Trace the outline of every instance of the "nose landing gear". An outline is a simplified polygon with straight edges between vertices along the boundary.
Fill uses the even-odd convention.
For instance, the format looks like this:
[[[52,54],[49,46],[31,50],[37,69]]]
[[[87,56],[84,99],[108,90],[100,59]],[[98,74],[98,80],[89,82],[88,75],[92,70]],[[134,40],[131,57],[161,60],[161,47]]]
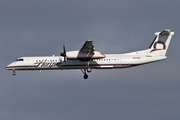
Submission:
[[[13,70],[13,74],[15,77],[16,73],[15,70]]]

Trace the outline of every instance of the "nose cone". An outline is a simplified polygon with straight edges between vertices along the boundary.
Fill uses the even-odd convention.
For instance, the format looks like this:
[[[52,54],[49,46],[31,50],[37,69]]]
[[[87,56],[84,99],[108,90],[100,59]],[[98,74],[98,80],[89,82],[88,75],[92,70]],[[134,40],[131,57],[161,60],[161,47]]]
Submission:
[[[7,70],[12,70],[13,68],[13,67],[12,63],[8,65],[4,68]]]
[[[9,66],[6,66],[5,69],[8,70],[9,68]]]

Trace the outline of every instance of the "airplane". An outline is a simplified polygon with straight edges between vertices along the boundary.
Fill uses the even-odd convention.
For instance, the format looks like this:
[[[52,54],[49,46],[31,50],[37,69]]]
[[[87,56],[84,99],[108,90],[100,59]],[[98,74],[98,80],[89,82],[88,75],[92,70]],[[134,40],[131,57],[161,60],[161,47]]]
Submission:
[[[132,67],[149,63],[158,61],[163,60],[167,58],[166,53],[173,34],[175,33],[170,29],[166,29],[161,32],[156,32],[155,35],[156,36],[154,40],[148,49],[122,54],[103,54],[99,51],[95,51],[95,48],[92,40],[87,40],[79,51],[72,51],[66,52],[65,46],[63,44],[63,52],[59,54],[61,55],[59,56],[48,56],[26,57],[21,57],[7,66],[6,65],[5,69],[14,71],[13,72],[14,77],[16,74],[15,70],[40,70],[38,71],[45,70],[63,70],[76,69],[80,69],[84,75],[84,79],[88,78],[87,72],[89,73],[94,69],[112,69],[125,68]]]

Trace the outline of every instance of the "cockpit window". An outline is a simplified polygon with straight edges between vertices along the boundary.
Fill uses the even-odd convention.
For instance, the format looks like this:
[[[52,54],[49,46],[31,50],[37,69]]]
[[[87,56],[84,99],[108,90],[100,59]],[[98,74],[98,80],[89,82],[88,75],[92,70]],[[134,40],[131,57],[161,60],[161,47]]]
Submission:
[[[18,59],[15,61],[23,61],[23,59]]]

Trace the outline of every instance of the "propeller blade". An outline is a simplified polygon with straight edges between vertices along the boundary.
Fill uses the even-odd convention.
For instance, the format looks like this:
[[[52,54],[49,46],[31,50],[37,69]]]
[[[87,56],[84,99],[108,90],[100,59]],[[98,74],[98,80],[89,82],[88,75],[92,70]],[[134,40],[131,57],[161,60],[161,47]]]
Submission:
[[[65,45],[63,45],[64,54],[66,55],[66,52]]]
[[[59,54],[62,56],[66,56],[66,52],[64,44],[63,47],[63,53]]]
[[[63,53],[59,54],[64,57],[64,61],[66,64],[66,52],[65,45],[63,45]]]

